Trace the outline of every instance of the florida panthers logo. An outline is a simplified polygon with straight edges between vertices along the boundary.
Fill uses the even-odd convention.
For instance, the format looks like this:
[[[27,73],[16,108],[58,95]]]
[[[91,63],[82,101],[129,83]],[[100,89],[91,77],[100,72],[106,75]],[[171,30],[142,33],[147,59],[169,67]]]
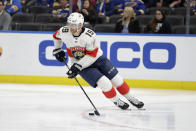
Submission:
[[[86,54],[86,49],[83,47],[74,47],[70,48],[72,54],[74,58],[78,59],[78,60],[85,56]]]

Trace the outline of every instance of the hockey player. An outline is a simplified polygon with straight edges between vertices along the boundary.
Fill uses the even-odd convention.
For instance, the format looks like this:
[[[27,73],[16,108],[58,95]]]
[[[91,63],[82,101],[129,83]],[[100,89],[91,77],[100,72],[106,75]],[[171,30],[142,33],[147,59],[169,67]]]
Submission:
[[[58,30],[53,34],[54,42],[54,48],[53,53],[58,61],[63,62],[67,59],[65,53],[62,49],[63,42],[66,44],[66,48],[68,55],[71,60],[72,65],[67,73],[68,78],[74,78],[79,74],[85,80],[93,87],[99,87],[102,91],[105,96],[112,101],[115,105],[124,110],[128,108],[129,104],[121,100],[117,94],[115,88],[116,88],[118,92],[124,96],[130,103],[138,108],[142,108],[144,105],[144,103],[131,96],[129,87],[123,79],[119,74],[118,71],[108,59],[102,55],[102,52],[98,45],[95,32],[88,28],[84,28],[83,25],[84,21],[84,17],[79,13],[74,13],[70,14],[67,21],[68,25],[63,27]]]

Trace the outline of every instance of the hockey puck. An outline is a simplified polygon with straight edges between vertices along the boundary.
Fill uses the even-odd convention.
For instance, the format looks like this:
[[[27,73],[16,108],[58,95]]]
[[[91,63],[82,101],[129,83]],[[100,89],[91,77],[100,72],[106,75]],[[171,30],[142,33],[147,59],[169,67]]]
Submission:
[[[91,116],[96,114],[92,113],[89,113],[90,116],[91,114]]]

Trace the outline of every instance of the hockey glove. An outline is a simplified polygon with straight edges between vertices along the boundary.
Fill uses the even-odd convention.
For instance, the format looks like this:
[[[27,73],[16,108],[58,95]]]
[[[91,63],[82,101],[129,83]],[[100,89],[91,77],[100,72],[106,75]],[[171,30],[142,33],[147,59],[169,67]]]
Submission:
[[[56,48],[58,49],[54,49],[53,52],[53,53],[58,61],[63,62],[67,60],[66,55],[65,57],[65,52],[60,48]]]
[[[71,79],[75,77],[79,74],[82,69],[82,66],[76,63],[74,63],[71,67],[67,73],[69,79],[70,77]]]

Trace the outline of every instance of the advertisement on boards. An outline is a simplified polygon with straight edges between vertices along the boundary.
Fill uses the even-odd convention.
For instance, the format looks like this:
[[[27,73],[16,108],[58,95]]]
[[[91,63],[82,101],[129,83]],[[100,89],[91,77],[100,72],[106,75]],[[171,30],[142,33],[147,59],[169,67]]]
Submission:
[[[152,35],[132,35],[110,34],[97,34],[97,41],[103,51],[103,55],[110,59],[117,68],[122,76],[127,79],[157,80],[182,81],[196,81],[196,69],[195,71],[196,63],[194,59],[196,56],[195,50],[196,48],[196,37],[162,35],[164,36]],[[9,32],[3,33],[1,31],[0,36],[1,45],[0,43],[0,75],[13,75],[36,76],[66,76],[66,66],[62,63],[58,62],[55,58],[52,53],[54,46],[52,35],[52,33],[13,33]],[[66,45],[64,44],[62,49],[66,49]]]

